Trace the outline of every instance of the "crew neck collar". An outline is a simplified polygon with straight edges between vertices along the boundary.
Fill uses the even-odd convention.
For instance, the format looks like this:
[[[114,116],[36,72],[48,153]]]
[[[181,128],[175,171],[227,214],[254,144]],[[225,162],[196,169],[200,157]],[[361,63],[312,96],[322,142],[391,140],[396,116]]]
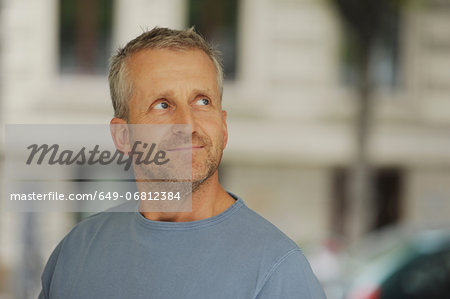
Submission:
[[[235,199],[235,201],[228,209],[221,213],[212,217],[195,221],[183,222],[156,221],[145,218],[140,212],[135,212],[135,219],[142,225],[148,228],[154,229],[167,230],[193,230],[202,228],[220,223],[232,215],[242,207],[246,205],[245,204],[242,199],[235,195],[230,192],[227,193]]]

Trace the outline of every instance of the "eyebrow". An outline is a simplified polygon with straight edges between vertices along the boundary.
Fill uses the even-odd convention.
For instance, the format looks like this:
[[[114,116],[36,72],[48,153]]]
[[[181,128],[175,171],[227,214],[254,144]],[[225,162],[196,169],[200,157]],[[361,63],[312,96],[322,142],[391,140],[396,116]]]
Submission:
[[[172,92],[174,91],[168,90],[166,91],[165,91],[158,93],[152,94],[154,93],[151,93],[147,96],[150,96],[154,98],[168,98],[172,97],[174,93]]]
[[[205,95],[211,95],[214,93],[208,88],[206,89],[194,89],[192,93],[198,95],[198,94]]]
[[[155,94],[151,94],[147,95],[150,96],[154,98],[169,98],[173,97],[174,93],[172,90],[168,90]],[[212,96],[213,93],[211,89],[207,88],[205,89],[194,89],[191,93],[191,95],[205,95]]]

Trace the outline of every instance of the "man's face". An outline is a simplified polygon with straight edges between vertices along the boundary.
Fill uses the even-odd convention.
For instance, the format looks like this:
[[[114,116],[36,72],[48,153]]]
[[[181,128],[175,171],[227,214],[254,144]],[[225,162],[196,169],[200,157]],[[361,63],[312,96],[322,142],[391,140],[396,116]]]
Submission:
[[[141,50],[133,55],[128,62],[129,78],[132,82],[133,90],[132,96],[129,102],[129,115],[128,122],[132,124],[188,124],[192,126],[192,169],[193,191],[202,183],[216,172],[222,156],[222,152],[226,145],[227,139],[226,112],[222,111],[216,71],[214,64],[202,50],[191,50],[183,51],[164,49]]]

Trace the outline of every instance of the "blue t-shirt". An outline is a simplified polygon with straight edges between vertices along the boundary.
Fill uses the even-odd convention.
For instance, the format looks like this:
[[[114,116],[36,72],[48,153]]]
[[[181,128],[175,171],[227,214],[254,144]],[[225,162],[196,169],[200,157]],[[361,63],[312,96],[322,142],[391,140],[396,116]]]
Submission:
[[[112,212],[96,214],[79,223],[58,245],[49,259],[42,276],[42,291],[39,298],[87,299],[140,298],[170,299],[175,298],[216,299],[261,298],[295,298],[316,299],[325,298],[323,290],[313,273],[308,262],[296,244],[269,222],[247,207],[239,197],[232,206],[222,213],[211,218],[190,222],[165,222],[148,220],[137,212]]]

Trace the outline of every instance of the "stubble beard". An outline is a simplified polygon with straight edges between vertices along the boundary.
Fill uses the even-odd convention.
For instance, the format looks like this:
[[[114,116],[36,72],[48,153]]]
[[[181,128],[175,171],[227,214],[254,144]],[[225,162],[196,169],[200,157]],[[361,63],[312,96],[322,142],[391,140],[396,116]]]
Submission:
[[[209,150],[208,152],[206,161],[204,163],[206,166],[206,171],[204,175],[202,175],[198,178],[194,177],[194,173],[192,180],[192,193],[197,191],[203,185],[208,182],[208,179],[212,177],[217,170],[222,158],[223,153],[221,144],[214,148],[212,145],[212,141],[208,140],[205,150]]]
[[[192,138],[192,144],[195,140],[197,144],[203,145],[203,150],[207,151],[207,158],[200,166],[203,170],[203,166],[205,166],[206,171],[199,174],[194,174],[194,164],[192,164],[192,174],[191,183],[192,189],[186,193],[194,193],[202,186],[208,182],[208,179],[212,177],[217,170],[222,158],[223,152],[223,143],[219,142],[215,147],[210,138],[193,135]],[[178,173],[184,174],[184,170],[176,169],[166,169],[165,167],[159,168],[154,168],[151,170],[144,165],[139,165],[137,168],[134,164],[135,170],[135,174],[139,174],[138,177],[144,180],[158,179],[164,178],[163,182],[179,182],[179,177]]]

